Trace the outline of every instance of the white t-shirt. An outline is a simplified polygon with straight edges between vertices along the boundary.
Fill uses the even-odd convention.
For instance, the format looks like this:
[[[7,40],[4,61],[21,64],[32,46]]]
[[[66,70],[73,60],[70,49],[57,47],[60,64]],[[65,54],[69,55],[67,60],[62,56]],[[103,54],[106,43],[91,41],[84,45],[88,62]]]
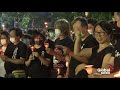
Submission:
[[[4,66],[4,61],[2,61],[1,57],[0,59],[0,77],[4,77],[6,73]],[[3,53],[4,51],[5,53],[6,47],[3,46],[2,49]]]
[[[4,77],[6,73],[4,66],[4,61],[1,60],[1,57],[0,59],[0,77]]]

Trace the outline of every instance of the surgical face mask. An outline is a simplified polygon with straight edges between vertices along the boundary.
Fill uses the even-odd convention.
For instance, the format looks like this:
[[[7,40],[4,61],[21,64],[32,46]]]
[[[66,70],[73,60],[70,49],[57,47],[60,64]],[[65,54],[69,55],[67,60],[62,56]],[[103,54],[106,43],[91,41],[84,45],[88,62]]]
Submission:
[[[55,37],[59,37],[61,34],[61,33],[60,29],[55,29]]]
[[[6,45],[7,43],[6,39],[1,39],[1,43],[2,45]]]
[[[49,32],[49,35],[50,37],[54,37],[54,33],[53,32]]]
[[[16,41],[14,37],[10,37],[10,41],[13,43],[17,42]]]
[[[93,33],[92,29],[88,29],[88,31],[90,34],[94,34]]]

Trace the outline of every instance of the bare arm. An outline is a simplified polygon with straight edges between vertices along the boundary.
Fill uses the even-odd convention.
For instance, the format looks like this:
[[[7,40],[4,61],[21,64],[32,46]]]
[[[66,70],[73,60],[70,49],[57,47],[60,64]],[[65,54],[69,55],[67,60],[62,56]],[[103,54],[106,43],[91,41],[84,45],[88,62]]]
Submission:
[[[102,66],[101,68],[105,68],[111,63],[113,65],[112,61],[114,60],[110,60],[112,56],[111,55],[113,54],[109,53],[105,55],[103,59]]]
[[[28,66],[29,66],[31,62],[33,59],[33,55],[32,53],[29,57],[29,58],[26,62],[25,60],[25,65]]]
[[[49,66],[50,62],[50,59],[48,58],[44,58],[40,56],[38,57],[39,59],[44,65]]]
[[[16,59],[8,58],[8,60],[7,61],[12,63],[15,64],[24,64],[25,60],[25,58],[20,57],[20,59]]]
[[[77,55],[78,55],[78,54],[81,50],[81,36],[76,35],[76,38],[74,46],[74,54]]]
[[[92,54],[92,48],[86,48],[82,49],[80,53],[76,55],[77,54],[71,53],[70,55],[79,61],[80,61],[87,64],[88,62],[88,60]]]

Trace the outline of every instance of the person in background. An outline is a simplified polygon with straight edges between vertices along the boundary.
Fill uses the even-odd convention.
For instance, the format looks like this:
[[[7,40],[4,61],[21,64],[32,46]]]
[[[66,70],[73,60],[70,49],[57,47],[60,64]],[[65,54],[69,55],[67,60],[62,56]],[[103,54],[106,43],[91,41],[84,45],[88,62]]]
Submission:
[[[4,55],[5,52],[8,44],[9,44],[9,33],[5,31],[1,32],[0,40],[2,47],[0,49],[0,55]],[[0,58],[0,77],[5,77],[6,72],[4,67],[4,63]]]
[[[95,19],[89,19],[87,20],[88,24],[88,32],[93,35],[94,31],[94,28],[97,22],[97,20]]]
[[[53,41],[55,41],[55,30],[53,28],[49,28],[48,31],[48,38]]]

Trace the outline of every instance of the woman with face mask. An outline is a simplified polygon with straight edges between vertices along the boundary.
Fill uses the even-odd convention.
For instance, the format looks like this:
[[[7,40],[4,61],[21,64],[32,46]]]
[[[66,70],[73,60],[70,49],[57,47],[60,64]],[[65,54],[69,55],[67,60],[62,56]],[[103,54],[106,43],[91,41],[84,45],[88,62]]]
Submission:
[[[44,44],[45,36],[39,32],[37,31],[34,32],[35,34],[33,38],[31,43],[31,47],[29,48],[31,48],[28,53],[28,57],[26,62],[25,63],[27,67],[27,72],[29,77],[34,78],[49,78],[50,76],[50,70],[51,72],[49,65],[50,67],[51,60],[51,56],[46,53]]]
[[[60,72],[58,76],[60,75],[61,76],[62,74],[62,77],[66,76],[67,78],[68,74],[69,73],[66,73],[68,70],[66,66],[66,62],[67,62],[70,60],[67,61],[65,58],[70,56],[65,56],[63,55],[62,51],[63,53],[63,48],[59,49],[59,45],[65,46],[71,49],[72,51],[73,47],[73,41],[71,37],[70,36],[70,27],[69,22],[65,19],[60,19],[56,21],[54,25],[55,31],[55,49],[54,50],[50,49],[51,48],[46,49],[47,53],[54,55],[54,56],[56,59],[54,60],[58,60],[59,64],[58,62],[58,65],[55,65],[59,67],[60,64],[60,68],[57,69],[60,69]],[[56,48],[57,50],[59,52],[56,52]],[[61,55],[58,53],[62,53]],[[55,69],[56,71],[56,68]]]
[[[6,49],[9,42],[9,33],[5,31],[2,32],[0,38],[1,36],[0,42],[2,46],[0,49],[0,54],[3,55],[4,55],[4,53]],[[4,77],[4,76],[6,73],[4,66],[4,62],[0,59],[0,77]]]

